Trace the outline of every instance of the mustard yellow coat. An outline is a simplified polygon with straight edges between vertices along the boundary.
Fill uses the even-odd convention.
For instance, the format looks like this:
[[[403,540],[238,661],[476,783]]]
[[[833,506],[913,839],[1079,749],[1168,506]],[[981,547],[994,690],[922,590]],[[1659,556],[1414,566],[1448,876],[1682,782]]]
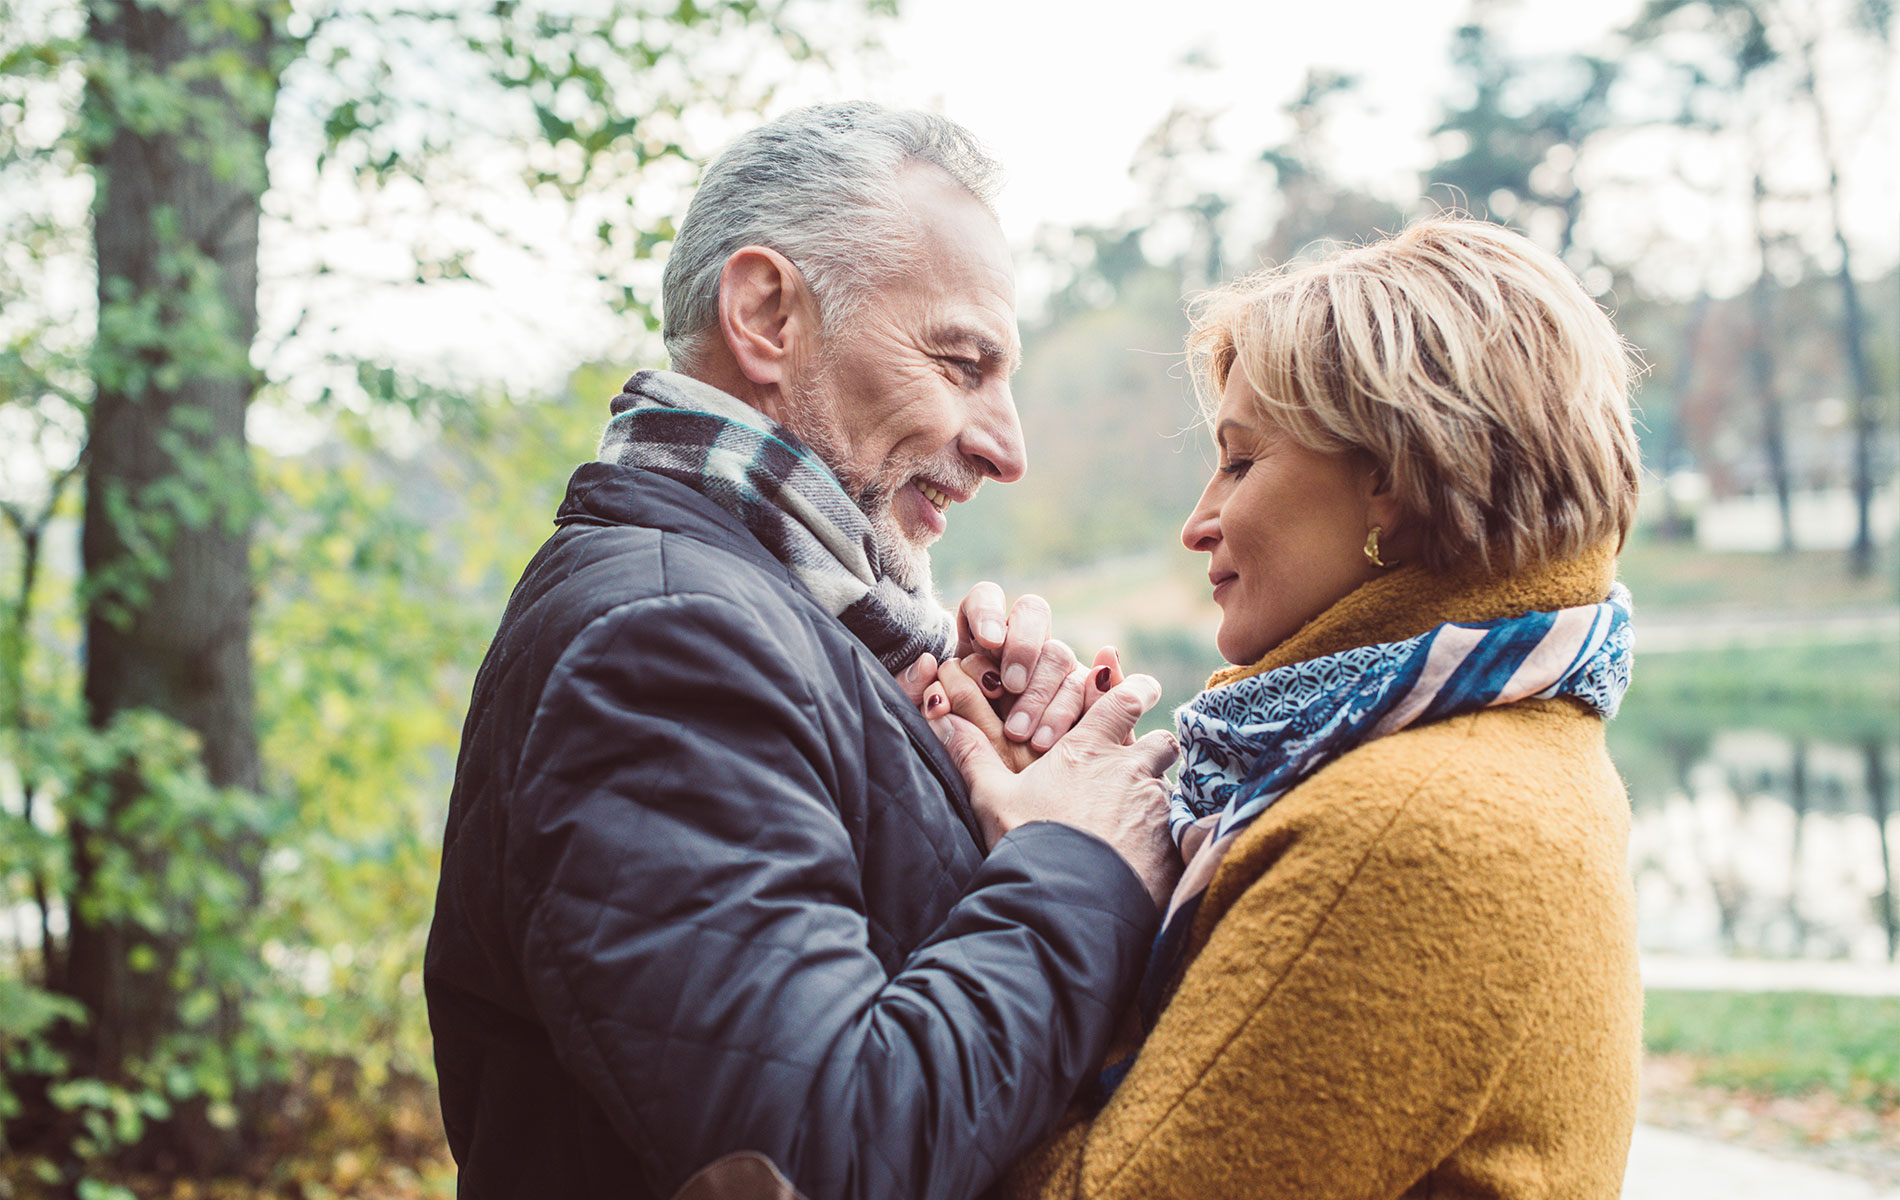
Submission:
[[[1602,720],[1573,700],[1527,701],[1402,731],[1348,752],[1273,805],[1233,846],[1213,879],[1190,936],[1191,962],[1127,1078],[1094,1119],[1063,1128],[998,1187],[1004,1197],[1121,1198],[1604,1198],[1618,1196],[1636,1111],[1641,1005],[1627,849],[1628,797],[1605,752]],[[1217,682],[1356,646],[1408,637],[1443,622],[1482,620],[1603,600],[1613,579],[1614,557],[1608,550],[1505,578],[1448,578],[1401,567],[1347,596],[1255,666],[1218,675]]]

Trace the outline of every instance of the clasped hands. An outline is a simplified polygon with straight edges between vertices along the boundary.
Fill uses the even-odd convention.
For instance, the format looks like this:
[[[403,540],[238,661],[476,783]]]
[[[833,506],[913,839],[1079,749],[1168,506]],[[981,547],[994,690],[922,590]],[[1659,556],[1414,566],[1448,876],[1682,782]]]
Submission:
[[[1086,667],[1066,644],[1050,636],[1051,609],[1039,596],[1026,595],[1009,607],[999,586],[979,582],[959,605],[957,656],[941,663],[926,654],[897,678],[906,695],[919,706],[970,786],[972,804],[987,843],[992,846],[1014,827],[1045,819],[1077,827],[1106,841],[1122,855],[1158,904],[1164,903],[1180,870],[1179,857],[1167,832],[1166,791],[1160,777],[1177,757],[1174,738],[1162,730],[1134,739],[1135,725],[1161,697],[1160,683],[1148,675],[1123,676],[1116,650],[1104,647]]]

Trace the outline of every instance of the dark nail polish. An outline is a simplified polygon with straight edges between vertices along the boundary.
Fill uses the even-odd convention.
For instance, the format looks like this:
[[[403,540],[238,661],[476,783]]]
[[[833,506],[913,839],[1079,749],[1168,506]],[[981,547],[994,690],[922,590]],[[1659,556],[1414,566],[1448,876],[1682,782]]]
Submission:
[[[929,714],[934,715],[943,707],[944,701],[942,697],[934,694],[927,698],[926,704],[926,708]]]
[[[1111,671],[1109,667],[1103,666],[1096,671],[1094,679],[1095,688],[1099,691],[1105,693],[1111,689]]]
[[[1002,690],[1002,679],[999,673],[995,671],[988,671],[983,674],[980,681],[980,685],[985,692],[997,692]]]

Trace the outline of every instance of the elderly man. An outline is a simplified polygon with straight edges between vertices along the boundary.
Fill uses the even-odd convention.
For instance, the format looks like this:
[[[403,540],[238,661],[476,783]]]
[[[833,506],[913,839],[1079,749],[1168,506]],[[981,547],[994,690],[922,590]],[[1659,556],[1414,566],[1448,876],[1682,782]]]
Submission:
[[[1008,380],[1018,354],[1010,257],[987,201],[995,168],[960,127],[926,115],[844,104],[800,111],[744,137],[709,168],[678,235],[665,275],[667,342],[676,372],[640,372],[616,400],[598,461],[576,471],[548,541],[521,578],[476,683],[456,777],[425,975],[445,1119],[465,1196],[668,1196],[701,1167],[738,1150],[763,1153],[809,1197],[971,1197],[1044,1133],[1099,1059],[1154,933],[1169,874],[1159,774],[1173,755],[1166,734],[1123,743],[1160,688],[1139,676],[1108,692],[1023,783],[974,802],[915,704],[954,632],[932,598],[926,547],[985,478],[1017,479],[1026,462]],[[1071,660],[1038,645],[1047,626],[1009,617],[988,588],[964,603],[965,644],[995,656],[1001,689],[1032,724],[1074,720],[1049,698]]]

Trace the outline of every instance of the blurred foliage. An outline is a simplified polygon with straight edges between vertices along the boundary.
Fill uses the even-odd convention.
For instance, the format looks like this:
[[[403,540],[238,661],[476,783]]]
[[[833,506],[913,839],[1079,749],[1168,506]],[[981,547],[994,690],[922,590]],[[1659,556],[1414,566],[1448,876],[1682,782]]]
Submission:
[[[246,1089],[278,1097],[264,1133],[268,1157],[308,1144],[353,1147],[353,1172],[404,1171],[440,1152],[420,971],[459,722],[476,664],[508,588],[546,533],[567,472],[589,457],[617,376],[591,370],[575,377],[586,400],[483,404],[445,431],[426,456],[406,460],[378,447],[366,418],[340,417],[332,441],[301,458],[258,457],[265,508],[256,541],[259,600],[254,645],[266,782],[262,795],[206,786],[191,736],[175,724],[139,712],[95,733],[75,704],[34,706],[31,732],[6,744],[0,865],[11,905],[64,894],[70,878],[62,821],[100,818],[102,789],[77,786],[136,769],[143,799],[116,817],[113,859],[86,900],[181,937],[188,959],[164,966],[181,978],[218,980],[221,994],[186,996],[183,1031],[121,1084],[77,1078],[53,1084],[49,1100],[84,1126],[78,1149],[96,1179],[154,1178],[109,1163],[182,1100],[210,1099],[214,1120],[235,1120],[233,1104]],[[0,1115],[20,1116],[19,1087],[61,1070],[53,1023],[83,1017],[67,999],[34,984],[33,945],[15,941],[13,958],[0,960]],[[75,684],[75,578],[49,572],[40,582],[32,670],[36,697],[72,697]],[[223,862],[233,837],[261,836],[271,848],[257,899]],[[228,1002],[244,1004],[244,1036],[207,1043],[190,1030]],[[64,1175],[56,1163],[24,1154],[9,1165],[34,1178]],[[19,814],[20,780],[35,780],[33,819]]]
[[[633,346],[654,328],[652,266],[702,147],[688,126],[763,105],[783,72],[870,27],[841,17],[891,12],[888,0],[824,8],[796,0],[422,5],[0,1],[0,675],[0,1000],[0,1194],[105,1198],[166,1192],[198,1162],[225,1162],[270,1195],[399,1194],[453,1187],[442,1159],[420,975],[453,755],[473,670],[513,578],[546,531],[567,469],[589,456],[617,380],[586,378],[587,404],[533,403],[353,348],[338,329],[376,291],[477,285],[495,250],[575,246]],[[177,556],[203,530],[249,542],[256,600],[189,616],[251,626],[250,667],[229,683],[248,727],[253,678],[264,773],[258,787],[212,786],[200,734],[149,709],[102,703],[88,672],[85,618],[145,638],[142,613],[194,562]],[[195,209],[157,202],[95,231],[125,145],[218,201]],[[93,423],[109,399],[129,405],[159,466],[150,480],[114,477]],[[283,458],[246,449],[241,414],[253,391],[275,414],[297,413],[313,449]],[[82,941],[100,964],[110,1004],[90,1008],[74,980]],[[247,319],[260,269],[283,318],[253,342]],[[113,531],[121,551],[75,561],[80,521]],[[260,264],[245,209],[289,252]],[[213,416],[212,388],[236,382],[238,421]],[[360,233],[385,246],[366,276]]]
[[[1751,993],[1649,990],[1645,993],[1644,1046],[1650,1053],[1685,1054],[1697,1059],[1699,1080],[1717,1086],[1781,1094],[1796,1094],[1823,1088],[1879,1111],[1900,1110],[1900,997],[1833,995],[1792,992]]]

